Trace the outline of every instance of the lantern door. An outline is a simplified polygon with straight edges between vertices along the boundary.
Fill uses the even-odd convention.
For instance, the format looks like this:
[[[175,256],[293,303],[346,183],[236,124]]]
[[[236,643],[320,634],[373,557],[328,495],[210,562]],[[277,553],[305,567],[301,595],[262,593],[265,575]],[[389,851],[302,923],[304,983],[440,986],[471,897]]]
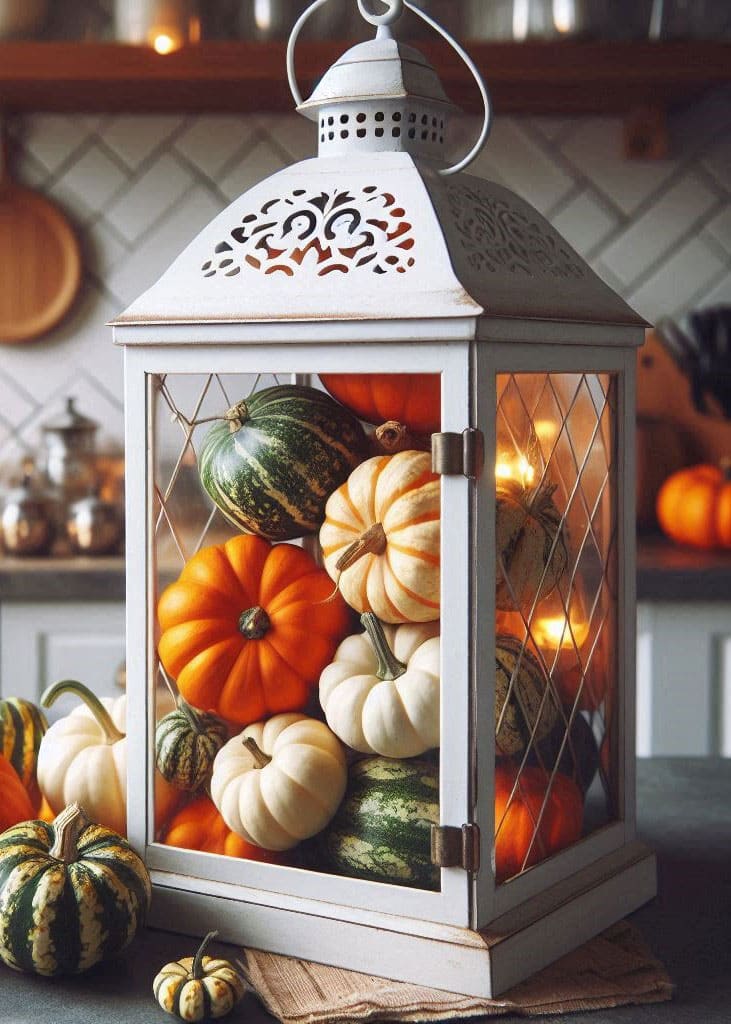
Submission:
[[[468,426],[469,342],[368,344],[344,337],[336,344],[266,343],[266,324],[257,344],[205,344],[221,328],[197,328],[200,345],[165,344],[166,328],[159,329],[161,343],[126,348],[128,528],[128,676],[132,710],[130,726],[130,783],[129,834],[144,854],[158,892],[221,895],[250,907],[315,908],[316,915],[355,920],[388,915],[467,928],[471,917],[470,876],[461,868],[435,868],[428,849],[389,849],[387,838],[372,855],[382,876],[376,880],[322,857],[320,841],[327,828],[317,826],[299,842],[280,842],[283,828],[300,826],[313,802],[304,790],[295,819],[272,822],[261,849],[251,845],[252,832],[231,825],[232,810],[210,779],[181,790],[179,777],[164,782],[156,765],[156,723],[181,695],[197,710],[224,721],[227,743],[241,743],[253,720],[268,722],[280,714],[302,714],[337,733],[348,773],[345,803],[358,765],[380,757],[384,771],[404,767],[409,807],[433,794],[423,816],[436,812],[436,824],[461,828],[469,819],[469,481],[463,476],[436,478],[436,509],[421,516],[441,523],[441,548],[422,553],[440,575],[433,612],[419,616],[425,637],[440,635],[438,749],[425,740],[399,758],[391,748],[382,755],[374,739],[370,752],[342,726],[346,712],[325,713],[316,680],[343,640],[363,633],[358,614],[343,599],[342,569],[327,574],[328,549],[317,528],[303,538],[277,529],[298,514],[284,496],[264,538],[236,518],[235,505],[247,484],[226,491],[225,479],[205,476],[211,431],[223,442],[238,429],[230,411],[245,399],[251,407],[287,385],[312,387],[323,396],[325,383],[338,395],[336,374],[362,384],[377,372],[387,394],[391,375],[415,375],[436,397],[435,418],[418,424],[424,482],[432,478],[429,433],[438,429],[461,432]],[[231,572],[259,573],[268,558],[287,560],[295,549],[293,574],[310,558],[314,591],[299,596],[311,604],[310,630],[292,626],[292,649],[281,648],[274,688],[263,661],[239,677],[226,662],[223,689],[217,689],[230,638],[217,632],[216,618],[230,614]],[[234,611],[247,639],[259,639],[258,629],[277,608],[252,600]],[[291,666],[307,663],[309,694],[282,706],[281,689],[299,685]],[[289,459],[293,496],[301,481],[293,450],[302,440],[296,432],[280,448],[281,459]],[[344,497],[341,512],[328,517],[341,530],[363,495],[355,490]],[[281,938],[257,937],[262,946],[301,956],[308,952]],[[373,444],[373,420],[356,402],[354,415]],[[265,758],[274,756],[260,729],[256,736]],[[322,782],[322,801],[330,799],[337,783]],[[220,831],[222,847],[214,851],[209,843],[213,830]],[[420,555],[408,540],[402,546],[403,558]],[[393,646],[398,615],[384,629]],[[326,489],[325,469],[310,487]],[[429,837],[428,821],[423,820],[420,835]],[[209,675],[196,669],[208,659]],[[332,624],[336,639],[322,635]],[[198,641],[210,633],[205,651]]]
[[[485,471],[476,488],[474,578],[475,817],[480,827],[482,854],[474,895],[476,927],[481,928],[631,842],[634,836],[633,774],[629,767],[634,757],[634,574],[633,462],[634,338],[626,338],[629,347],[487,342],[476,345],[474,391],[475,423],[485,434]]]

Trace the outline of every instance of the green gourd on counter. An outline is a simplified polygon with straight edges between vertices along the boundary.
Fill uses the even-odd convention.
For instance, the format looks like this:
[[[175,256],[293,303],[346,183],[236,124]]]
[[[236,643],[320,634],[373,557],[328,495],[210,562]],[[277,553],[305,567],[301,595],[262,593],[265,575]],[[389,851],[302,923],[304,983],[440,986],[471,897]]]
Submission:
[[[437,764],[421,759],[397,760],[380,757],[370,757],[354,763],[350,769],[347,794],[330,826],[318,839],[318,848],[328,868],[336,873],[364,879],[438,891],[440,879],[439,868],[431,863],[431,825],[439,823],[439,772]]]
[[[230,409],[221,422],[214,425],[205,437],[199,456],[199,472],[202,484],[220,511],[233,525],[271,541],[290,540],[316,531],[323,520],[326,501],[365,457],[366,441],[362,426],[352,414],[323,392],[302,385],[279,385],[256,392]]]
[[[37,820],[20,823],[0,834],[0,958],[9,967],[46,976],[81,973],[103,959],[114,956],[128,946],[144,921],[151,902],[151,881],[143,862],[122,836],[107,827],[89,822],[79,804],[71,804],[50,824]]]

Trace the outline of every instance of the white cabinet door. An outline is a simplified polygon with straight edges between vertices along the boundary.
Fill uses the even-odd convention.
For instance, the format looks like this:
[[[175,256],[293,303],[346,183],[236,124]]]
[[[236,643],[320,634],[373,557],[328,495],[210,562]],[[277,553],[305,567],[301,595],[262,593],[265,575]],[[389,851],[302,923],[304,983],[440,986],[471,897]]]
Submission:
[[[638,608],[637,673],[637,751],[639,756],[731,756],[731,604],[714,602],[690,603],[653,603],[642,603]]]
[[[121,691],[115,684],[115,673],[125,657],[125,607],[123,602],[8,602],[0,606],[0,696],[22,696],[37,703],[46,686],[63,679],[76,679],[86,684],[100,696],[119,696]],[[64,696],[46,713],[50,721],[66,713],[78,702],[75,698]]]

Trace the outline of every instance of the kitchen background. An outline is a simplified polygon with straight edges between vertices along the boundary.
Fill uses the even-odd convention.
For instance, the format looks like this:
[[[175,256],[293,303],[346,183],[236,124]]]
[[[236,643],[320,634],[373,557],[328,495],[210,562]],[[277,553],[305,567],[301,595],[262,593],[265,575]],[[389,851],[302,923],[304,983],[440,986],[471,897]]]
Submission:
[[[59,203],[81,235],[85,279],[74,309],[58,328],[35,343],[0,348],[0,498],[18,475],[23,457],[37,455],[41,441],[40,424],[62,412],[67,395],[75,396],[79,410],[99,423],[97,446],[102,453],[121,454],[123,433],[122,358],[104,324],[149,287],[196,233],[233,199],[268,174],[316,152],[314,126],[297,115],[26,115],[9,120],[13,176]],[[545,215],[602,277],[651,322],[731,302],[731,88],[721,87],[671,113],[668,157],[652,160],[628,159],[624,153],[624,120],[620,117],[496,117],[489,145],[470,172],[501,182],[526,198]],[[640,609],[639,753],[731,753],[731,591],[726,602],[646,602]],[[123,655],[123,609],[120,566],[106,583],[99,569],[97,584],[105,600],[80,598],[74,607],[54,599],[8,600],[13,584],[0,586],[0,693],[19,690],[7,682],[21,664],[32,693],[63,674],[78,674],[80,658],[105,691]]]

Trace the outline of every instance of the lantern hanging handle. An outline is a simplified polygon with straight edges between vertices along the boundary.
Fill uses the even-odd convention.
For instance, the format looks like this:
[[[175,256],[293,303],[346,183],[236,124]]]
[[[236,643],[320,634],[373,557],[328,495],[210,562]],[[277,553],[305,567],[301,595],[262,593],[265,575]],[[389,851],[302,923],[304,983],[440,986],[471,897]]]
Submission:
[[[299,89],[296,77],[295,60],[295,45],[304,26],[312,14],[330,0],[314,0],[304,11],[294,24],[288,42],[286,57],[287,74],[291,93],[297,107],[302,104],[303,98]]]
[[[484,110],[484,117],[481,132],[475,144],[466,156],[460,161],[449,167],[437,170],[440,176],[449,176],[460,172],[470,165],[477,157],[485,146],[490,133],[492,122],[492,106],[487,87],[479,70],[474,62],[465,49],[455,40],[453,36],[428,14],[411,0],[398,0],[413,12],[447,41],[466,65],[473,77],[481,94]]]

